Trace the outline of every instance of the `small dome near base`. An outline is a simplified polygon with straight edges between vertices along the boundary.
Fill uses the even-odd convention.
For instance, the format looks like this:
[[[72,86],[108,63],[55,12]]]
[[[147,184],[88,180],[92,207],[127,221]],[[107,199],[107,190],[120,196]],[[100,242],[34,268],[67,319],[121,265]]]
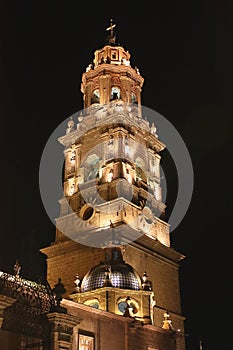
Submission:
[[[106,279],[108,279],[108,283],[110,283],[112,287],[116,288],[134,290],[138,290],[142,289],[140,276],[133,268],[131,265],[125,263],[122,258],[120,250],[116,249],[112,249],[112,256],[111,260],[105,263],[101,263],[90,270],[84,277],[82,281],[81,288],[81,292],[85,292],[104,287],[106,286]]]

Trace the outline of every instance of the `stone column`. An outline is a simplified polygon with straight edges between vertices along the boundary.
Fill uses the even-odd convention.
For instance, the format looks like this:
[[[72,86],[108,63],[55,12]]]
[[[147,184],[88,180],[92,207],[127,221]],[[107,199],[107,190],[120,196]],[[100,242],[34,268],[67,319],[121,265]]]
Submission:
[[[65,313],[53,312],[47,315],[48,320],[50,325],[50,332],[51,350],[61,350],[59,349],[66,350],[64,349],[70,350],[72,349],[73,333],[73,327],[80,323],[81,320],[77,317]]]

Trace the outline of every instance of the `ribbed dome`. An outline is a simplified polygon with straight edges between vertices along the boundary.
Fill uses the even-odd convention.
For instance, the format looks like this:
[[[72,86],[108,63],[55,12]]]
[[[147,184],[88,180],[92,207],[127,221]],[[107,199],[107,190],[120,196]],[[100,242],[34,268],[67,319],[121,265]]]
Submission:
[[[141,290],[141,280],[139,275],[130,265],[125,263],[122,259],[116,259],[116,261],[112,260],[106,265],[106,263],[101,263],[90,270],[84,277],[81,284],[81,292],[85,292],[106,286],[111,286],[116,288],[136,290]]]

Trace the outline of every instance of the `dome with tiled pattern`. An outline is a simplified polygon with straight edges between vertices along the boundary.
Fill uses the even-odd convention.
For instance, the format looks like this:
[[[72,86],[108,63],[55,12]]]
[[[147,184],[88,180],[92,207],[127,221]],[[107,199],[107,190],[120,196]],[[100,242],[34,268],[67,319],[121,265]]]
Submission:
[[[106,263],[101,263],[90,270],[84,277],[81,284],[81,292],[85,292],[93,290],[107,286],[124,289],[135,290],[139,290],[142,288],[141,283],[141,279],[139,275],[132,266],[124,262],[120,251],[115,250],[112,255],[111,259]]]

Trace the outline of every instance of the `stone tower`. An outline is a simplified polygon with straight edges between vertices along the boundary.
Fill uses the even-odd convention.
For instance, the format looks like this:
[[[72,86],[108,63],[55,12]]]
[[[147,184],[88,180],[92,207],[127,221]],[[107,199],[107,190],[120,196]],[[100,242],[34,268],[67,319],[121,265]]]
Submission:
[[[130,54],[123,46],[117,44],[114,29],[115,25],[111,22],[106,43],[101,49],[95,51],[93,61],[82,75],[81,91],[83,95],[84,107],[77,115],[77,121],[71,117],[65,135],[60,137],[58,141],[64,146],[64,197],[60,199],[60,215],[56,220],[56,239],[50,246],[40,249],[47,257],[47,278],[50,285],[54,286],[60,277],[65,286],[67,303],[77,303],[118,315],[133,317],[139,322],[160,329],[176,332],[184,333],[184,318],[181,313],[179,277],[179,262],[185,257],[170,246],[169,226],[164,219],[166,205],[163,201],[160,179],[160,152],[166,147],[158,137],[154,123],[149,123],[143,114],[141,95],[144,80],[137,67],[131,67]],[[184,337],[176,337],[174,349],[185,350]],[[156,349],[148,345],[145,349]],[[159,349],[167,348],[161,345]]]

